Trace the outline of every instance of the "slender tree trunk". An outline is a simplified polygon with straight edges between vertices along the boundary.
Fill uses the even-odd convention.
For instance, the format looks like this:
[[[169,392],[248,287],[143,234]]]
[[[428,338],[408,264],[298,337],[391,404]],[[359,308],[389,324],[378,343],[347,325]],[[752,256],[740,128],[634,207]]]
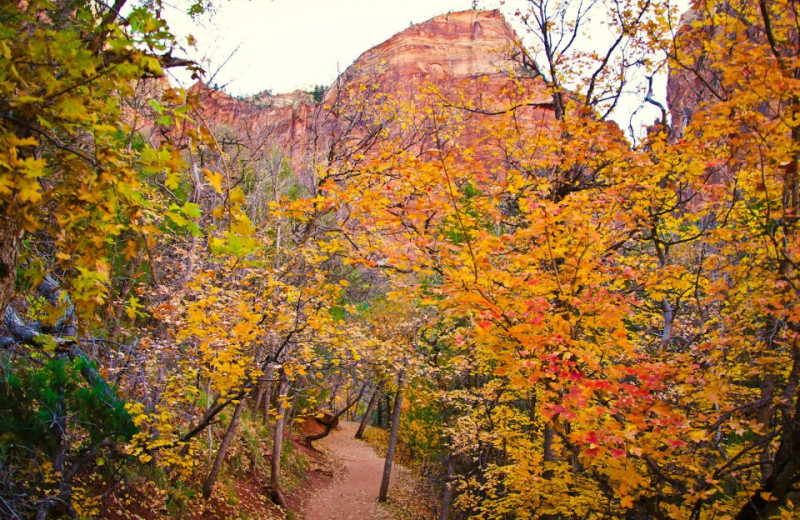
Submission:
[[[253,413],[253,417],[255,417],[259,411],[260,411],[266,385],[266,381],[261,381],[258,385],[256,394],[254,400],[252,409]]]
[[[271,364],[266,367],[265,372],[265,391],[263,412],[265,425],[269,423],[269,409],[271,404],[274,372],[273,366]]]
[[[334,413],[336,412],[335,406],[336,404],[336,400],[339,388],[339,384],[334,382],[334,386],[331,389],[329,400],[328,408]]]
[[[284,430],[287,420],[287,408],[285,404],[285,400],[288,390],[288,380],[284,374],[282,374],[277,403],[277,417],[275,426],[273,448],[271,464],[271,472],[270,483],[272,490],[272,498],[274,502],[284,508],[288,507],[280,486],[281,474],[281,460]]]
[[[237,403],[230,423],[221,443],[212,467],[207,477],[203,483],[202,492],[204,499],[208,499],[211,495],[220,470],[228,449],[237,429],[239,418],[244,405],[244,398]]]
[[[551,462],[555,460],[552,447],[554,436],[554,427],[549,422],[544,425],[543,456],[545,461]]]
[[[665,296],[662,300],[662,305],[664,324],[662,335],[659,347],[659,354],[662,354],[668,345],[671,338],[671,330],[673,318],[673,309],[670,303]]]
[[[384,429],[389,429],[390,420],[392,415],[391,400],[387,394],[384,398],[384,411],[383,420],[381,426]]]
[[[260,408],[261,401],[263,397],[264,390],[265,384],[265,374],[261,377],[253,392],[252,411],[253,418],[257,413]],[[264,348],[261,344],[255,357],[255,358],[260,366],[262,363],[262,356]]]
[[[283,430],[287,432],[287,437],[291,439],[291,434],[293,429],[293,425],[296,418],[299,407],[300,395],[296,393],[287,412],[288,419]]]
[[[774,374],[767,374],[763,379],[761,383],[761,400],[765,403],[756,411],[756,416],[758,423],[761,427],[761,431],[766,432],[770,432],[770,425],[772,418],[773,409],[772,404],[776,387],[776,378]],[[763,450],[759,457],[761,463],[761,480],[762,484],[766,483],[773,472],[773,468],[771,462],[772,455],[769,443],[765,442]],[[767,434],[761,436],[763,440]]]
[[[379,496],[379,502],[386,502],[391,473],[397,442],[401,406],[402,402],[402,391],[404,382],[405,372],[403,369],[397,376],[397,388],[392,413],[391,428],[390,435]]]
[[[213,440],[212,429],[211,425],[207,428],[208,442],[208,464],[211,464],[212,453],[213,449]],[[212,405],[211,396],[211,388],[210,379],[208,379],[206,386],[206,411],[210,410]]]
[[[14,291],[16,276],[16,266],[19,249],[19,240],[20,232],[18,223],[13,219],[6,215],[4,206],[0,206],[0,317],[2,317],[6,307],[10,301]]]
[[[452,481],[455,469],[455,457],[451,452],[447,458],[447,468],[444,487],[441,502],[441,506],[439,516],[439,520],[448,520],[450,505],[452,501],[453,491],[454,486]]]
[[[354,437],[359,440],[363,438],[364,432],[370,417],[380,396],[380,393],[383,387],[384,383],[382,381],[376,388],[371,397],[368,404],[365,412],[362,418],[358,429]]]
[[[277,269],[280,265],[281,234],[282,230],[280,217],[276,224],[274,260],[274,267]],[[278,177],[282,167],[283,159],[277,169],[273,169],[272,187],[273,191],[273,199],[276,203],[279,201],[278,186]]]

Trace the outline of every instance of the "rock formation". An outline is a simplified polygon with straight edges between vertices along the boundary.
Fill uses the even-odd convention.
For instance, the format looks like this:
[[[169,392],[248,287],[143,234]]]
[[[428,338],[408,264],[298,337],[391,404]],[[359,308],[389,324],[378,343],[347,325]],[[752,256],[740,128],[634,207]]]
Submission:
[[[362,54],[344,76],[352,75],[353,80],[363,82],[383,82],[403,79],[395,84],[405,88],[419,81],[429,80],[437,82],[445,82],[458,78],[477,78],[483,75],[494,75],[501,71],[507,71],[511,65],[508,58],[513,49],[517,36],[498,10],[488,11],[465,11],[438,16],[426,22],[412,26]]]
[[[553,118],[552,102],[540,80],[518,77],[512,57],[518,38],[498,10],[449,13],[410,27],[364,53],[329,88],[318,104],[309,93],[298,92],[276,95],[265,93],[245,99],[237,99],[199,84],[191,89],[200,96],[202,110],[199,117],[212,128],[229,132],[231,140],[261,147],[266,146],[276,149],[290,158],[294,169],[312,183],[310,160],[346,153],[336,146],[344,141],[341,137],[346,134],[369,138],[368,124],[392,124],[391,117],[377,122],[352,111],[380,103],[388,96],[420,105],[424,103],[419,96],[426,86],[435,86],[437,100],[447,99],[454,105],[466,107],[465,118],[514,118],[522,128],[534,131]],[[366,99],[355,100],[346,90],[356,91],[358,86]],[[477,137],[467,131],[463,136],[467,143]],[[344,104],[350,112],[342,111]]]

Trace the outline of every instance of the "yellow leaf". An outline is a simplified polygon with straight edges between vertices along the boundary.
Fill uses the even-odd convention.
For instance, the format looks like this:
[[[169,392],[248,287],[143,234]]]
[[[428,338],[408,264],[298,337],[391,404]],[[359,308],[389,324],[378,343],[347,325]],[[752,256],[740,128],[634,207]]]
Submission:
[[[695,442],[699,442],[703,441],[706,437],[706,432],[705,432],[701,430],[695,430],[697,431],[692,431],[689,435],[690,439]]]
[[[214,173],[207,169],[202,169],[210,185],[214,188],[217,193],[222,194],[222,185],[223,177],[218,173]]]

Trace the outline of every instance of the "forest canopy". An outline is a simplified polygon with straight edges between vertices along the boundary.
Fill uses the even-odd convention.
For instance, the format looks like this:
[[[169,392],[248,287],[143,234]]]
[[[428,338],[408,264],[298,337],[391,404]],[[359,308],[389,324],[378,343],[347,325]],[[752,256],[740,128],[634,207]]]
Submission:
[[[261,475],[274,503],[287,508],[285,464],[296,419],[358,412],[381,427],[396,417],[393,433],[438,492],[438,518],[737,518],[796,518],[800,487],[800,241],[800,35],[796,2],[789,0],[697,0],[679,21],[670,5],[646,0],[526,1],[517,16],[530,35],[508,49],[502,89],[489,79],[393,85],[373,70],[346,75],[309,95],[310,145],[299,152],[282,149],[273,129],[246,112],[237,126],[214,120],[202,108],[220,93],[172,86],[164,76],[169,67],[188,67],[201,78],[201,67],[177,56],[179,46],[161,15],[161,2],[30,0],[0,5],[0,470],[0,516],[10,518],[123,517],[156,495],[165,515],[179,516],[212,497],[228,475]],[[638,97],[662,114],[633,145],[609,117],[637,74],[649,77],[669,68],[669,105],[655,101],[651,80]],[[574,44],[599,16],[612,36],[602,49],[586,53]]]

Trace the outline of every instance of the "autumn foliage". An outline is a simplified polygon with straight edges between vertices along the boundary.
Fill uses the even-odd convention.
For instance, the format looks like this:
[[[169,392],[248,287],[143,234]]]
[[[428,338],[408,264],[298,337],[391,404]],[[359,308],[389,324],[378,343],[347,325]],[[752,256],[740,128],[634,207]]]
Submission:
[[[220,471],[236,473],[226,456],[248,452],[246,470],[269,479],[273,499],[285,507],[280,452],[295,418],[354,407],[374,394],[379,416],[388,418],[388,395],[403,393],[399,436],[409,458],[422,466],[442,491],[439,518],[794,518],[800,482],[800,314],[797,310],[800,200],[800,45],[796,4],[787,0],[697,1],[681,23],[668,5],[622,0],[591,4],[529,1],[517,16],[534,39],[507,51],[516,61],[506,89],[470,97],[474,84],[452,89],[428,83],[412,94],[341,80],[324,95],[317,114],[324,123],[301,168],[282,157],[266,135],[242,135],[209,121],[197,110],[203,90],[172,89],[161,77],[177,45],[155,8],[139,7],[122,16],[121,6],[67,1],[21,2],[0,6],[0,333],[0,517],[100,516],[127,506],[109,499],[125,479],[178,481],[211,498]],[[679,97],[666,107],[653,99],[652,80],[643,82],[641,102],[657,107],[661,117],[634,142],[610,118],[636,74],[650,77],[667,65]],[[612,37],[593,52],[572,45],[595,8]],[[166,486],[165,506],[176,507],[182,487]],[[258,432],[249,448],[236,431]],[[269,436],[271,463],[268,470],[261,448]]]

